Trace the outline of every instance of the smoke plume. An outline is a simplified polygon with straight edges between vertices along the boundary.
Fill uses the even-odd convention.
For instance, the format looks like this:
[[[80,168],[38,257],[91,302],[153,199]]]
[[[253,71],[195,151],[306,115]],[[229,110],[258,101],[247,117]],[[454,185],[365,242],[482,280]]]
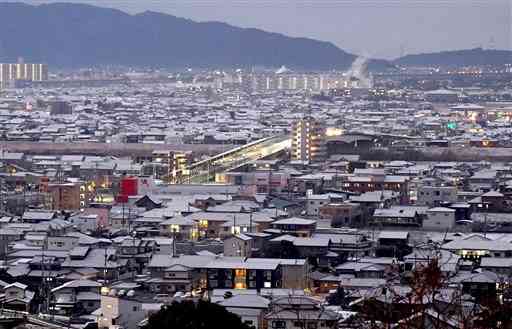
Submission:
[[[357,81],[358,87],[365,88],[371,88],[372,82],[369,76],[368,67],[368,58],[361,56],[356,58],[352,64],[350,69],[346,72],[347,78],[348,76],[349,81]]]

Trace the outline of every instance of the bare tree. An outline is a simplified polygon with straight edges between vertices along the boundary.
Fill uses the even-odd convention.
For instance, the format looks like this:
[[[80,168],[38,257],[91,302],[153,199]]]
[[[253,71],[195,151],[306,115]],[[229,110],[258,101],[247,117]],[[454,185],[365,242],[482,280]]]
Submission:
[[[434,249],[433,256],[426,262],[419,262],[407,277],[402,273],[398,276],[401,284],[394,280],[381,287],[370,297],[365,299],[359,309],[361,321],[369,328],[381,329],[388,328],[413,329],[445,329],[460,328],[469,329],[512,328],[512,296],[510,287],[506,281],[498,283],[499,289],[496,295],[490,294],[477,299],[467,294],[463,294],[462,283],[455,279],[455,274],[442,270],[443,260],[438,251]]]

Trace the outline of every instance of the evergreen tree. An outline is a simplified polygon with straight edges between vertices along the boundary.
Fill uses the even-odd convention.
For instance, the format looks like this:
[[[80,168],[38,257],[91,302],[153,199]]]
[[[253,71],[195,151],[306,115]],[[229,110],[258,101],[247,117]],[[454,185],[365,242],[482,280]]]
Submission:
[[[250,327],[242,322],[239,316],[229,312],[223,307],[217,304],[204,301],[200,301],[196,303],[192,301],[184,301],[180,302],[174,302],[170,305],[163,306],[161,310],[150,317],[148,323],[143,329],[207,329],[212,328],[235,329],[249,329]]]

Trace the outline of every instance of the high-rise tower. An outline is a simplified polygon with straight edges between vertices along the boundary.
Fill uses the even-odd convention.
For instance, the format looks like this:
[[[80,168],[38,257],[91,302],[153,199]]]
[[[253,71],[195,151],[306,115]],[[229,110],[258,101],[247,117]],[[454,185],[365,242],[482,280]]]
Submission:
[[[291,159],[296,161],[317,162],[325,161],[327,154],[325,139],[326,138],[325,131],[325,127],[322,123],[311,117],[306,117],[295,122],[292,127],[292,150]]]

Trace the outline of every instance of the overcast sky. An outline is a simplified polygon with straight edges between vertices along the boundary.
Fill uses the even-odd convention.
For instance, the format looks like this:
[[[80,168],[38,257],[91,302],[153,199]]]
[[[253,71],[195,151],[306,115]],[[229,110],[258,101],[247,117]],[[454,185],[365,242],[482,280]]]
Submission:
[[[481,46],[485,48],[511,49],[512,41],[512,0],[307,0],[247,0],[243,1],[229,0],[75,0],[71,1],[116,8],[131,13],[137,13],[147,10],[163,12],[199,21],[221,21],[242,27],[255,27],[292,36],[304,36],[332,42],[344,50],[373,57],[394,58],[403,54],[472,48]],[[33,4],[52,1],[28,0]]]

